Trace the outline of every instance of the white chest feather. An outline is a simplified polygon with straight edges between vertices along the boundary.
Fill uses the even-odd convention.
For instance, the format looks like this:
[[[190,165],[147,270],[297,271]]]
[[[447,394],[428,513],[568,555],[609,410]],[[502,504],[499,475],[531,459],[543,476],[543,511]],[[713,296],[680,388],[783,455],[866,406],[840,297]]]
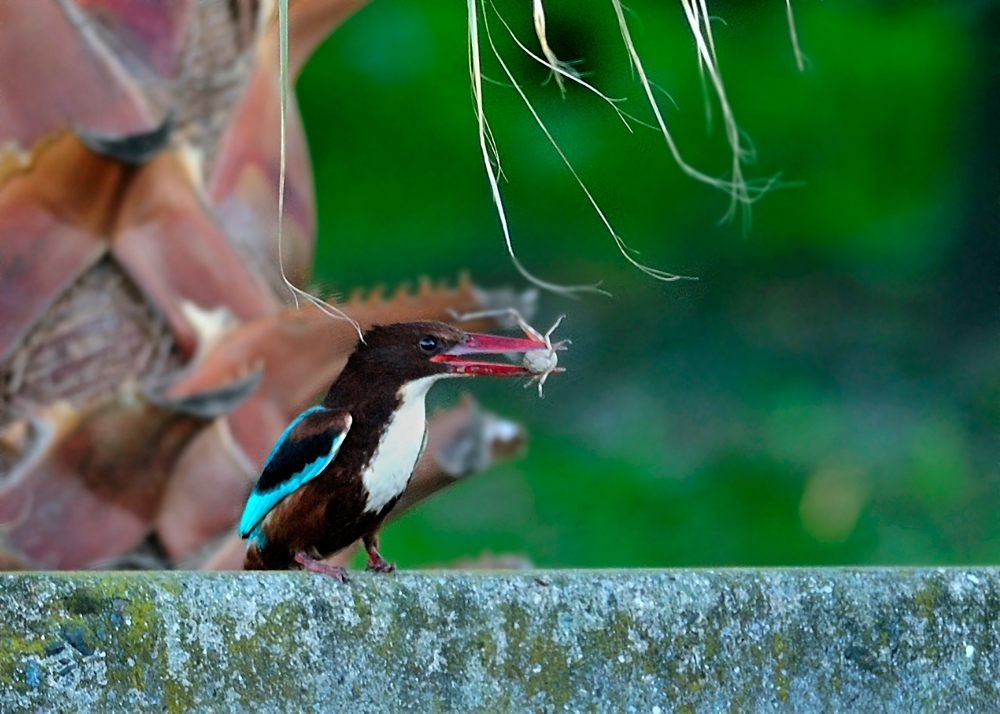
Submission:
[[[425,395],[437,377],[430,377],[406,384],[401,390],[402,402],[384,432],[377,448],[362,476],[368,495],[365,511],[378,512],[391,500],[404,491],[423,448],[426,429]]]

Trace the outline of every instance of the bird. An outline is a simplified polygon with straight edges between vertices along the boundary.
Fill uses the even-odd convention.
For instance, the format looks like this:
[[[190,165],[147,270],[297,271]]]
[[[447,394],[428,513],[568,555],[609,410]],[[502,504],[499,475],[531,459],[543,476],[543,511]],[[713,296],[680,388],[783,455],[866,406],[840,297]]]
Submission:
[[[246,503],[239,527],[240,536],[248,541],[244,570],[282,570],[298,568],[349,581],[345,569],[321,562],[325,558],[361,539],[368,554],[367,570],[390,573],[396,567],[380,555],[378,530],[406,487],[426,442],[426,395],[433,384],[444,378],[479,375],[513,376],[530,374],[523,365],[471,360],[467,356],[482,353],[509,353],[546,349],[546,344],[528,339],[465,332],[447,324],[433,321],[416,321],[374,326],[365,331],[341,372],[321,402],[298,415],[278,438]]]

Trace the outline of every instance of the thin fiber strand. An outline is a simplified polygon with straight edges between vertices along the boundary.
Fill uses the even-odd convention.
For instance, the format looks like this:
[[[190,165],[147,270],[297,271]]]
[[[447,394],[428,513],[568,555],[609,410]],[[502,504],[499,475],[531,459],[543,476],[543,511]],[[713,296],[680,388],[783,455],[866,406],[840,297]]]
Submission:
[[[789,31],[797,66],[800,72],[804,71],[805,67],[805,59],[799,44],[791,0],[786,0],[787,18],[789,27]]]
[[[533,8],[533,21],[536,34],[543,54],[545,58],[544,64],[550,69],[561,94],[565,97],[565,87],[562,76],[578,77],[578,72],[569,64],[558,59],[548,42],[546,31],[546,18],[542,0],[532,0]]]
[[[278,0],[279,38],[279,93],[280,98],[279,119],[280,132],[277,231],[278,262],[282,280],[292,295],[296,308],[299,308],[299,296],[305,299],[330,318],[345,320],[352,324],[359,337],[363,340],[362,332],[359,324],[340,310],[306,291],[295,286],[288,278],[285,270],[283,256],[283,219],[286,173],[286,120],[289,84],[288,77],[288,47],[289,39],[288,16],[288,0]]]
[[[490,185],[492,198],[497,210],[508,254],[517,271],[528,281],[541,288],[557,293],[570,296],[580,292],[590,292],[605,293],[595,285],[568,286],[547,282],[530,273],[522,264],[514,252],[505,210],[488,142],[482,90],[482,75],[479,45],[478,10],[475,0],[467,0],[470,62],[470,73],[478,127],[479,143],[488,180]]]
[[[578,184],[599,217],[613,238],[619,250],[626,260],[642,272],[656,279],[664,281],[674,281],[684,279],[697,279],[687,276],[677,275],[653,268],[636,261],[629,253],[634,251],[625,244],[623,240],[617,233],[593,196],[534,108],[532,104],[514,78],[510,70],[495,46],[485,13],[485,1],[484,4],[484,27],[489,44],[498,62],[518,93],[538,125],[562,160]]]
[[[613,99],[604,94],[586,80],[577,72],[568,72],[558,68],[554,70],[556,74],[577,83],[597,96],[604,101],[609,104],[629,131],[633,131],[630,121],[658,131],[658,127],[646,123],[623,111],[617,106],[617,102],[626,101],[622,99]],[[524,45],[491,0],[491,5],[494,12],[509,34],[512,39],[524,53],[544,66],[553,69],[547,60],[537,55]],[[494,82],[503,87],[513,88],[513,84]]]
[[[724,87],[710,48],[703,36],[699,13],[693,7],[691,0],[680,0],[694,36],[698,53],[703,62],[720,103],[726,127],[727,138],[733,154],[732,179],[727,179],[712,177],[693,167],[685,161],[668,129],[653,92],[652,87],[630,34],[621,0],[611,0],[619,22],[619,29],[632,65],[638,76],[660,130],[678,167],[690,177],[729,194],[731,198],[730,206],[723,217],[723,222],[733,217],[737,204],[743,207],[745,216],[749,222],[749,207],[777,182],[777,178],[772,178],[760,185],[747,183],[742,174],[741,162],[746,155],[739,142],[740,133],[727,100]]]

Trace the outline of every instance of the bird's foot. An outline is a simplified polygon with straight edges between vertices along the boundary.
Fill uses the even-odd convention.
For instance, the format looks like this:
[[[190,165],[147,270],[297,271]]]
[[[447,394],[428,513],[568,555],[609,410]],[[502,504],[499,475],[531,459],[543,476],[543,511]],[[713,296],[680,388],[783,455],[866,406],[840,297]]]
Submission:
[[[396,569],[396,565],[385,560],[376,548],[369,548],[368,551],[369,558],[366,569],[370,571],[384,573],[388,573],[392,572]]]
[[[294,560],[302,566],[304,570],[323,574],[331,577],[343,583],[347,583],[350,581],[345,568],[338,566],[332,566],[319,560],[313,558],[301,550],[295,556]]]

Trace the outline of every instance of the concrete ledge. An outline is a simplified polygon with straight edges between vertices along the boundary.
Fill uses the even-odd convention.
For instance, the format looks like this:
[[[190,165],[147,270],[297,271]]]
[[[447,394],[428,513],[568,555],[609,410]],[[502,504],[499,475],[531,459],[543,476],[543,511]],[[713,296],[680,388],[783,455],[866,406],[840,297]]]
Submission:
[[[505,574],[406,572],[383,577],[358,574],[348,586],[308,574],[98,573],[0,575],[0,712],[48,711],[395,712],[717,712],[895,712],[998,711],[1000,692],[1000,569],[978,569],[838,570],[569,571]]]

